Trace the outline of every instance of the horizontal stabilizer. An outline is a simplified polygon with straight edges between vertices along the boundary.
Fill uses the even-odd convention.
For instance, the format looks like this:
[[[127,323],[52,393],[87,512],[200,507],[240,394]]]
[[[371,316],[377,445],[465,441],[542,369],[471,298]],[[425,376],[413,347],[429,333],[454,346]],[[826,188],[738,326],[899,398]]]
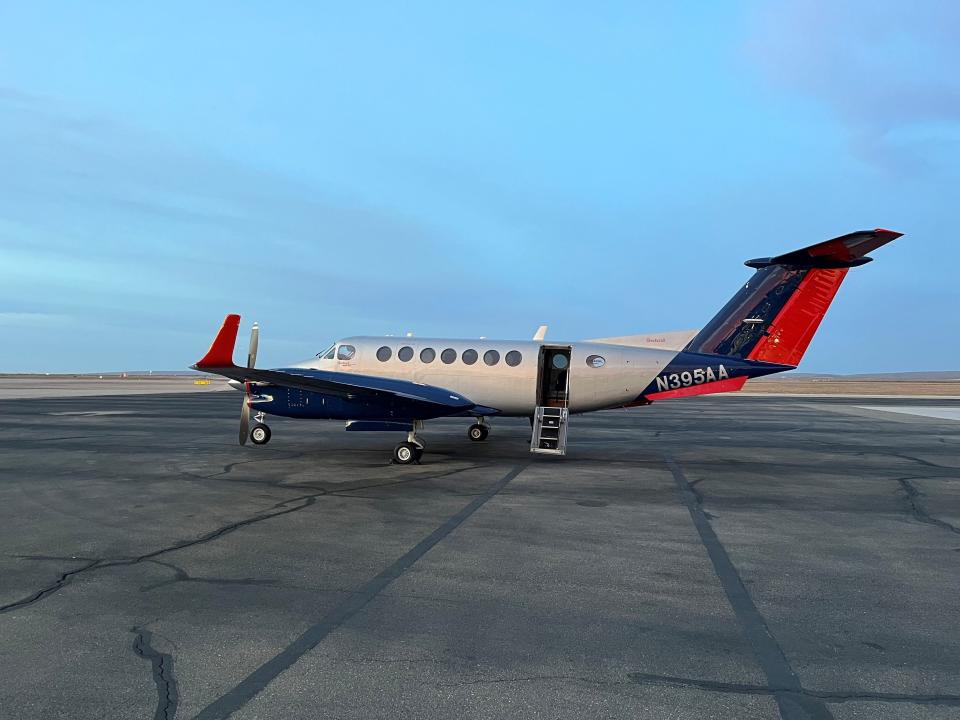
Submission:
[[[773,257],[761,258],[745,261],[746,266],[758,269],[774,265],[781,265],[799,268],[848,268],[869,263],[873,258],[865,257],[868,253],[902,236],[902,233],[883,229],[866,231],[858,231],[788,253]]]

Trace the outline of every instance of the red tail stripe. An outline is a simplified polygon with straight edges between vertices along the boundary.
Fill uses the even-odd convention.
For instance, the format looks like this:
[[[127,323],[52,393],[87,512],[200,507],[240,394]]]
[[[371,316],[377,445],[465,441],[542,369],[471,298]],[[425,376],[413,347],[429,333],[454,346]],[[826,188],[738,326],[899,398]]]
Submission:
[[[765,336],[760,339],[749,355],[747,359],[797,366],[838,290],[847,272],[847,268],[833,269],[811,269],[769,327]]]
[[[739,391],[747,381],[747,377],[741,376],[727,379],[658,392],[645,395],[646,399],[650,401],[686,397],[707,394],[724,392]]]

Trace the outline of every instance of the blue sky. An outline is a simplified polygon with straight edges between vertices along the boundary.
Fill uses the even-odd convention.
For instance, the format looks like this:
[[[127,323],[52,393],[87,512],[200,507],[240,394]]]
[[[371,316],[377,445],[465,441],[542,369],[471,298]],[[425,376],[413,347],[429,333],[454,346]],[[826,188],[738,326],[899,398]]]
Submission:
[[[358,333],[525,338],[545,322],[553,339],[700,327],[750,275],[742,260],[790,250],[857,229],[888,226],[907,235],[875,253],[876,262],[851,272],[800,370],[848,372],[959,369],[957,220],[960,198],[960,9],[952,2],[489,3],[467,10],[450,3],[37,3],[0,6],[0,371],[100,371],[183,368],[199,358],[228,311],[262,323],[260,365],[277,365],[311,356],[335,337]]]

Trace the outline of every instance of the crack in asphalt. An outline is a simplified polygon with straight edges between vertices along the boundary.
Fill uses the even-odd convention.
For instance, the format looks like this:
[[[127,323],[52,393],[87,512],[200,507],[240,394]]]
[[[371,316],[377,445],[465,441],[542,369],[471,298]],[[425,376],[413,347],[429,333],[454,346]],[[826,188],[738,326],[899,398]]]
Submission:
[[[638,684],[655,684],[698,689],[722,693],[756,695],[775,695],[779,693],[794,694],[831,703],[858,702],[875,702],[908,703],[927,705],[960,706],[960,695],[943,694],[915,695],[896,693],[880,693],[861,691],[839,691],[831,692],[810,690],[805,688],[796,689],[762,685],[731,683],[700,679],[637,672],[628,674],[630,682]]]
[[[448,683],[424,682],[420,685],[435,687],[456,687],[478,685],[534,682],[541,681],[561,680],[574,681],[603,686],[627,684],[622,681],[594,679],[578,676],[557,674],[559,675],[545,675],[525,676],[510,678],[496,678],[467,680]]]
[[[279,456],[276,455],[264,458],[253,458],[245,460],[236,461],[225,464],[220,472],[205,476],[208,479],[230,474],[234,468],[241,465],[252,464],[261,462],[296,459],[305,455],[307,451],[301,451],[295,453]]]
[[[97,559],[80,567],[61,574],[55,582],[22,599],[0,606],[0,613],[4,613],[12,611],[19,608],[28,606],[57,591],[67,584],[72,576],[79,574],[100,566],[101,560]]]
[[[920,499],[926,496],[909,481],[926,478],[907,477],[895,479],[901,486],[905,493],[906,499],[910,507],[910,511],[914,518],[921,522],[941,528],[960,535],[960,528],[930,515],[924,507]]]
[[[298,661],[338,628],[354,616],[428,552],[465,522],[503,489],[529,465],[529,461],[516,466],[487,488],[485,492],[467,504],[428,534],[413,547],[318,620],[272,658],[256,668],[236,685],[210,703],[195,716],[193,720],[210,720],[229,717],[258,695],[275,679]]]
[[[129,631],[135,634],[133,649],[136,655],[151,662],[153,679],[157,689],[157,704],[153,720],[174,720],[179,701],[177,680],[174,674],[174,662],[171,655],[160,652],[151,646],[152,636],[150,631],[135,626]]]
[[[48,442],[65,440],[78,439],[87,439],[93,436],[88,435],[81,435],[79,436],[66,436],[62,437],[42,438],[32,437],[30,438],[31,442]]]
[[[479,469],[487,466],[469,466],[438,475],[419,474],[398,480],[385,482],[346,484],[342,488],[335,491],[325,488],[314,488],[316,492],[285,499],[273,505],[265,511],[226,525],[204,534],[192,540],[176,543],[139,556],[126,558],[94,558],[86,565],[63,573],[52,583],[24,598],[4,605],[0,605],[0,615],[29,606],[58,591],[68,584],[74,576],[90,571],[107,568],[129,566],[152,560],[163,555],[199,545],[218,539],[243,527],[299,511],[316,503],[317,498],[327,495],[350,498],[349,494],[340,496],[339,492],[348,492],[442,478],[473,469]],[[292,507],[284,507],[292,503],[300,503]],[[365,499],[361,496],[354,496],[358,499]]]
[[[217,585],[253,585],[277,587],[281,585],[281,581],[274,579],[236,578],[218,578],[196,577],[191,576],[181,567],[154,559],[145,561],[174,570],[174,577],[149,585],[139,587],[140,592],[148,592],[155,589],[180,582],[188,582]]]
[[[151,560],[162,555],[198,545],[220,538],[243,527],[301,510],[314,504],[317,497],[327,493],[323,491],[312,495],[288,499],[271,507],[267,511],[218,528],[192,540],[173,544],[143,555],[130,558],[112,559],[100,558],[81,567],[62,574],[55,582],[20,600],[0,606],[0,614],[28,606],[56,592],[69,583],[74,576],[90,571],[113,567],[128,566]],[[268,511],[303,499],[301,504],[273,512]]]
[[[909,460],[925,466],[937,469],[955,470],[959,469],[956,467],[936,464],[913,456],[899,453],[891,453],[887,456]]]
[[[173,570],[175,577],[139,587],[139,592],[149,592],[156,589],[181,582],[230,586],[238,585],[247,586],[264,586],[282,589],[299,590],[314,593],[323,592],[348,593],[353,591],[345,588],[323,588],[302,586],[285,583],[278,579],[234,578],[200,577],[191,576],[182,568],[172,563],[152,559],[147,562]]]

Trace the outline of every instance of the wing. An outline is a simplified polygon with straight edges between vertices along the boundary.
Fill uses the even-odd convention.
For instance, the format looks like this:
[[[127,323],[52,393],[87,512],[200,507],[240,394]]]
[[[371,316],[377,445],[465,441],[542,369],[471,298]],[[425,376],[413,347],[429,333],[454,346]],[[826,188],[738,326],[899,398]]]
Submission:
[[[240,315],[228,315],[207,353],[191,368],[243,382],[261,382],[352,399],[363,398],[381,402],[402,401],[407,404],[412,403],[435,417],[463,413],[475,409],[486,415],[491,409],[481,407],[459,394],[440,387],[383,377],[358,375],[305,368],[262,369],[239,367],[233,363],[233,353],[240,321]]]

